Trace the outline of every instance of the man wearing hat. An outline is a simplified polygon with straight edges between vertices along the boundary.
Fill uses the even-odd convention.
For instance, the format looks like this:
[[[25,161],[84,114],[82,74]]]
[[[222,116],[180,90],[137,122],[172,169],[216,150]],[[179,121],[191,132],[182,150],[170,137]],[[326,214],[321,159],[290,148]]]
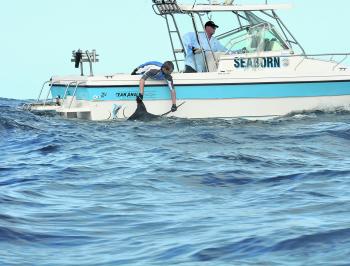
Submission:
[[[185,65],[185,73],[203,72],[207,71],[203,58],[202,53],[202,49],[206,52],[210,51],[215,52],[225,52],[228,50],[213,36],[218,26],[213,21],[209,21],[205,23],[205,32],[198,32],[198,39],[194,32],[189,32],[183,37],[183,41],[186,52]],[[199,39],[200,45],[198,42]]]

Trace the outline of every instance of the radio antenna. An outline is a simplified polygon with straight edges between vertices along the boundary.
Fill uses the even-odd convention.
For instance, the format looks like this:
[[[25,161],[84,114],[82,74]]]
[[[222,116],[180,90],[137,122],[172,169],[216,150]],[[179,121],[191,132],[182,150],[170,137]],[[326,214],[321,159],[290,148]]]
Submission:
[[[197,0],[195,0],[193,4],[192,9],[193,9],[195,5]]]

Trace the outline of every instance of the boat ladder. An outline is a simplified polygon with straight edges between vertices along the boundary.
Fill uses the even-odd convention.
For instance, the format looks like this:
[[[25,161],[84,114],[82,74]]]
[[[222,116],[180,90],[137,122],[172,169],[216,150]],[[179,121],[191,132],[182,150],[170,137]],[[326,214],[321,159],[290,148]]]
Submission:
[[[175,63],[178,71],[180,71],[179,64],[180,62],[184,62],[184,57],[185,59],[186,54],[184,46],[179,29],[174,14],[183,13],[182,9],[178,5],[176,0],[153,0],[153,9],[155,13],[163,17],[166,21],[167,28],[170,40],[174,58]],[[178,55],[181,54],[183,58],[181,60]]]

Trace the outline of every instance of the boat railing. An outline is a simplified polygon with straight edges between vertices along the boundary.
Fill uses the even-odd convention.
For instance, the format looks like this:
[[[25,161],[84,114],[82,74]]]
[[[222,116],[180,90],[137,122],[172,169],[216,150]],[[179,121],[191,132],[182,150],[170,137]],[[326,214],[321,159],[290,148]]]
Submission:
[[[42,86],[38,97],[36,103],[37,104],[39,104],[40,103],[42,94],[46,85],[49,84],[50,84],[47,94],[43,102],[43,106],[46,106],[48,101],[48,99],[50,95],[51,89],[53,85],[59,83],[60,81],[51,82],[53,81],[51,80],[47,80],[49,81],[45,81]]]
[[[320,60],[323,58],[324,58],[322,61],[333,63],[334,63],[333,70],[332,68],[333,71],[337,69],[342,63],[346,61],[350,54],[350,53],[328,53],[324,54],[307,54],[303,55],[300,61],[295,68],[296,71],[305,61],[305,59],[311,59]],[[342,70],[346,70],[348,68],[346,67],[341,67],[338,69]],[[337,56],[341,56],[341,59],[335,60],[336,55]],[[295,56],[299,56],[297,55],[292,55],[289,57]],[[326,59],[325,57],[329,57],[329,60],[328,58]]]
[[[86,81],[81,81],[83,82],[76,82],[76,85],[71,99],[70,102],[68,109],[70,109],[72,105],[73,101],[76,96],[76,94],[77,90],[80,85],[86,84]]]
[[[52,87],[56,84],[60,84],[66,81],[62,80],[57,80],[53,82],[51,81],[53,80],[49,80],[44,82],[42,86],[38,97],[35,103],[28,104],[31,106],[36,105],[40,105],[44,106],[48,105],[50,95]],[[73,100],[73,99],[76,95],[77,90],[80,85],[86,84],[86,81],[71,81],[66,85],[63,97],[62,98],[62,105],[64,104],[68,95],[69,88],[75,85],[73,93],[72,98],[69,104],[69,108],[71,107]],[[41,97],[44,91],[44,89],[47,84],[51,84],[48,88],[47,94],[45,98],[46,99],[41,100]],[[59,104],[56,101],[55,104]],[[52,100],[53,102],[53,97]]]
[[[63,106],[67,98],[69,90],[70,87],[74,84],[75,84],[74,91],[73,90],[73,95],[69,95],[69,96],[73,96],[72,97],[68,106],[70,107],[67,109],[70,109],[72,105],[73,100],[76,95],[77,90],[80,85],[86,84],[86,81],[79,81],[81,82],[75,81],[70,81],[66,86],[64,94],[62,100],[62,104]]]
[[[340,61],[336,63],[338,64],[334,66],[333,70],[334,70],[340,65],[344,62],[346,61],[349,56],[349,54],[345,54],[343,59]],[[333,60],[333,56],[332,56],[330,60]]]
[[[78,82],[79,81],[73,81],[69,83],[66,85],[66,86],[63,98],[62,99],[62,105],[63,105],[66,99],[68,92],[69,89],[71,85],[76,84],[77,86]]]
[[[39,103],[41,98],[41,96],[43,92],[44,88],[46,85],[47,84],[51,82],[51,80],[47,80],[49,81],[45,81],[42,86],[38,97],[36,102]]]

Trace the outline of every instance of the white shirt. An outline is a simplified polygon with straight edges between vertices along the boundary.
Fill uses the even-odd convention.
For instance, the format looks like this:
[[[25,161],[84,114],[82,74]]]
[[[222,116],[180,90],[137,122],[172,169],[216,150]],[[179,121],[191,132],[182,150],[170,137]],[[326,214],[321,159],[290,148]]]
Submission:
[[[226,52],[227,50],[215,37],[211,37],[208,44],[208,39],[205,32],[201,32],[198,34],[198,38],[201,45],[198,44],[197,38],[195,32],[189,32],[183,36],[183,42],[186,53],[185,64],[191,67],[199,72],[205,72],[206,70],[205,63],[202,54],[195,55],[193,52],[193,48],[202,48],[206,52],[210,51],[211,52]]]

